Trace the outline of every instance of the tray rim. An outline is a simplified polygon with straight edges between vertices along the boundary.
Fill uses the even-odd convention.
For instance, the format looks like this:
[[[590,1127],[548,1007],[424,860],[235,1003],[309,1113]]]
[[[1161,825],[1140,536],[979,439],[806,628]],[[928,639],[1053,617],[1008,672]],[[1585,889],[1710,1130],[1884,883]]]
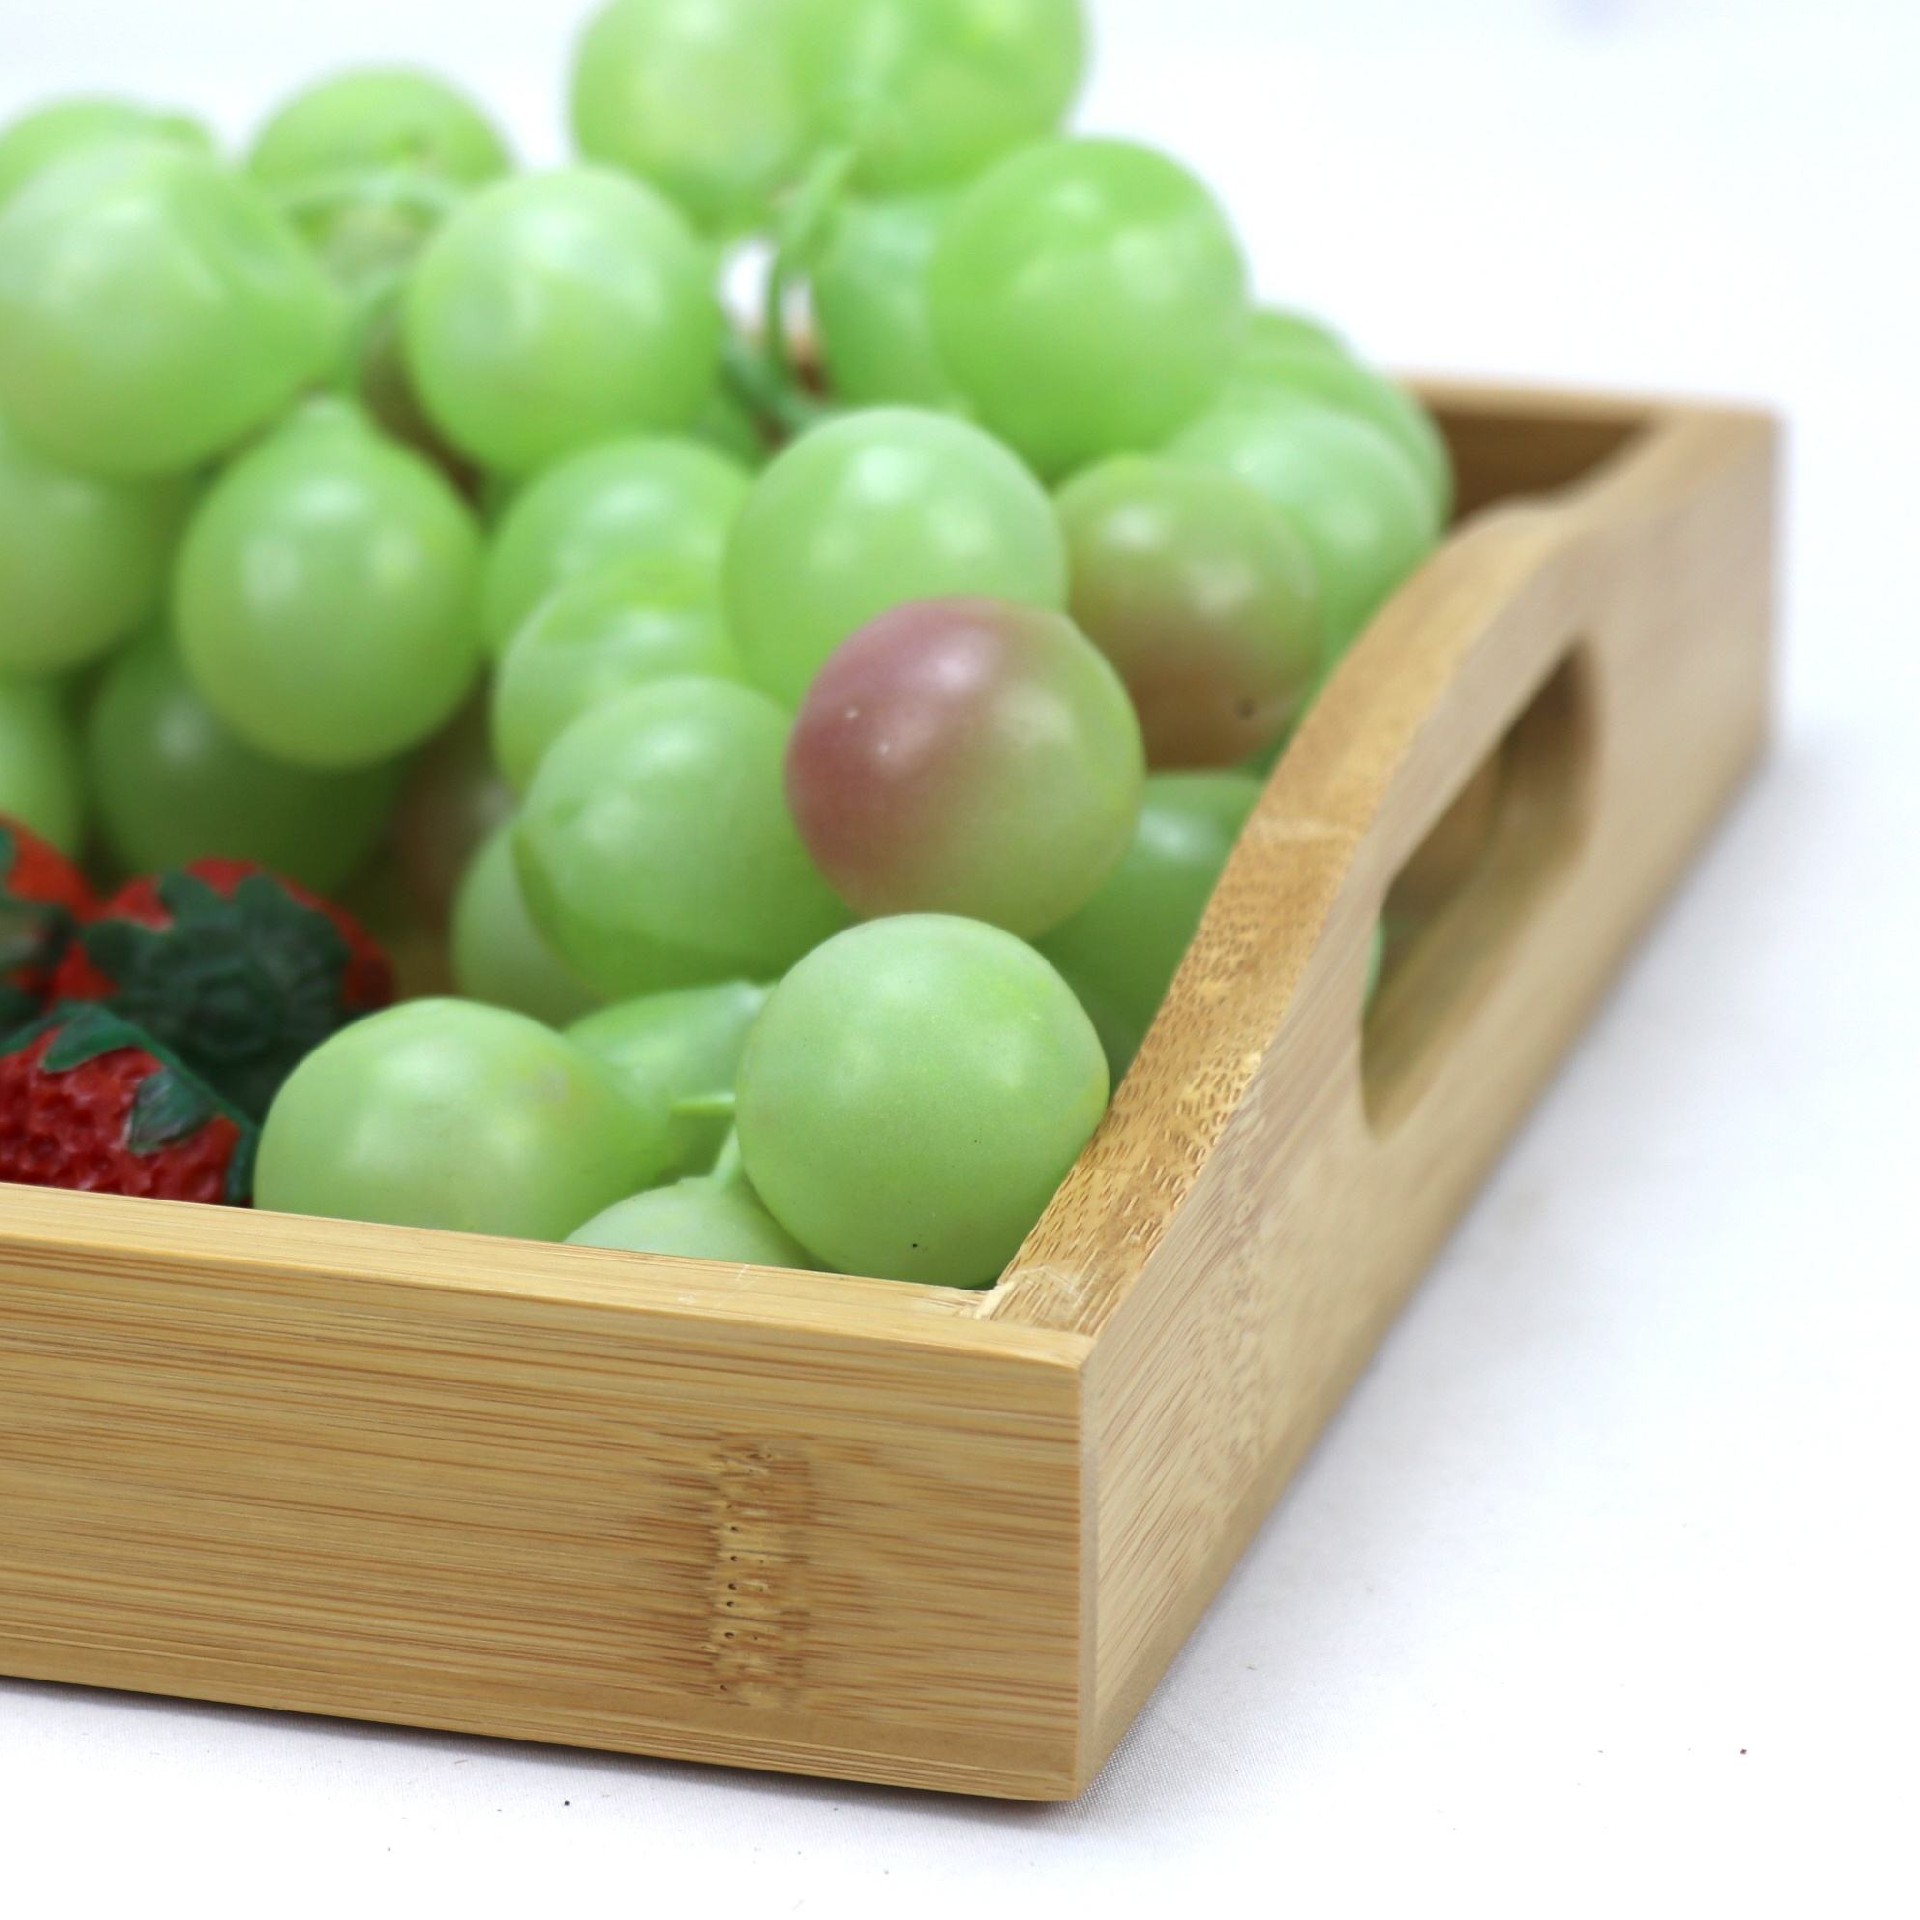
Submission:
[[[1427,392],[1469,445],[1469,517],[1368,628],[1278,766],[1115,1111],[1000,1284],[978,1293],[0,1186],[1,1427],[19,1440],[0,1462],[0,1667],[22,1677],[1011,1798],[1068,1799],[1091,1780],[1376,1344],[1765,738],[1777,425],[1751,410],[1440,382]],[[1619,728],[1594,765],[1610,831],[1579,835],[1577,889],[1550,894],[1499,961],[1497,991],[1456,1011],[1479,1054],[1453,1061],[1392,1131],[1375,1133],[1362,1110],[1362,978],[1369,935],[1393,876],[1589,616],[1609,630]],[[768,1598],[743,1617],[726,1580],[744,1527]],[[783,1459],[812,1503],[786,1512],[756,1489]],[[412,1530],[424,1521],[452,1558],[415,1578]],[[519,1607],[565,1642],[528,1665]],[[1638,802],[1650,772],[1680,794],[1670,819]],[[482,1582],[481,1605],[448,1585],[456,1561]],[[629,1475],[649,1460],[680,1492]],[[441,1451],[414,1458],[422,1422]]]
[[[963,1290],[837,1274],[741,1267],[463,1234],[0,1185],[0,1254],[13,1261],[158,1259],[205,1275],[298,1276],[505,1296],[679,1322],[742,1325],[997,1354],[1052,1365],[1083,1364],[1098,1328],[1045,1302],[1027,1249],[1056,1241],[1063,1201],[1058,1195],[1022,1252],[992,1287]],[[1421,376],[1411,383],[1437,413],[1492,416],[1517,429],[1576,426],[1620,432],[1625,443],[1575,484],[1547,496],[1498,504],[1458,523],[1349,652],[1266,786],[1263,809],[1285,783],[1298,741],[1315,742],[1325,758],[1329,734],[1367,728],[1369,694],[1386,676],[1395,633],[1438,565],[1469,566],[1547,525],[1562,536],[1627,509],[1672,461],[1777,432],[1777,421],[1751,408],[1535,385]],[[1211,915],[1203,924],[1155,1030],[1207,969]],[[1140,1098],[1132,1075],[1118,1087],[1102,1135],[1133,1120]],[[1349,830],[1362,840],[1387,801],[1381,793]],[[1328,930],[1323,926],[1313,948],[1294,956],[1296,972],[1309,972]]]

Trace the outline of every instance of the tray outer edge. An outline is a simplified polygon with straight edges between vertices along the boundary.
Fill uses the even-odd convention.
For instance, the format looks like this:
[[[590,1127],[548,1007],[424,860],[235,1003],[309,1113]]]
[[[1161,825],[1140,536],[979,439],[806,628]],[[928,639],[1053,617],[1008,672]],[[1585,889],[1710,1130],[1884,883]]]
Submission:
[[[1345,1395],[1632,950],[1761,755],[1768,732],[1773,664],[1779,430],[1756,414],[1673,408],[1613,467],[1559,503],[1497,510],[1459,537],[1383,614],[1343,669],[1267,793],[1135,1072],[1128,1103],[1189,1148],[1143,1166],[1119,1111],[1004,1284],[1000,1311],[1086,1335],[1095,1679],[1082,1782],[1097,1773]],[[1376,1134],[1361,1095],[1361,1006],[1367,947],[1393,876],[1577,637],[1591,659],[1593,758],[1576,842],[1515,935],[1492,951],[1408,1110]],[[1292,955],[1292,967],[1249,964],[1258,953]]]

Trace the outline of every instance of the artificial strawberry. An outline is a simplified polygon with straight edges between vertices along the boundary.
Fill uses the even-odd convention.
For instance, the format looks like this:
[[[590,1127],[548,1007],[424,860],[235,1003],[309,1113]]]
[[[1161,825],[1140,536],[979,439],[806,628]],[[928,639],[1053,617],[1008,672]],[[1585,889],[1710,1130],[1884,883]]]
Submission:
[[[257,1139],[255,1124],[152,1038],[104,1007],[82,1005],[49,1015],[0,1045],[0,1181],[128,1196],[243,1205],[249,1201]]]
[[[263,1119],[278,1089],[302,1059],[343,1026],[393,1002],[393,972],[384,954],[348,915],[303,889],[246,862],[209,860],[129,885],[107,902],[81,932],[52,983],[55,1002],[102,1001],[177,1054],[217,1091],[254,1119]]]
[[[13,819],[0,815],[0,1036],[39,1017],[44,1009],[52,978],[79,924],[90,915],[95,902],[82,874],[58,851]]]

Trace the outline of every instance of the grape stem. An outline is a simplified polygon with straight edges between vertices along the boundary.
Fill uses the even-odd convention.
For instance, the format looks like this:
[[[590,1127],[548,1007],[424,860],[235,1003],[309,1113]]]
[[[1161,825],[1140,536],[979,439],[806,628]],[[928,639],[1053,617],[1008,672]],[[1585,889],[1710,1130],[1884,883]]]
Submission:
[[[783,378],[797,385],[799,373],[787,324],[790,290],[813,263],[834,213],[844,198],[860,154],[854,146],[840,146],[824,151],[801,179],[783,206],[775,231],[776,251],[767,282],[763,319],[764,344],[770,363]]]
[[[736,338],[729,343],[724,364],[724,375],[735,398],[782,439],[796,437],[832,414],[834,407],[809,388],[795,351],[788,320],[791,293],[813,264],[833,216],[847,191],[860,154],[856,146],[833,146],[820,154],[786,198],[773,228],[774,253],[765,284],[760,341],[756,347]]]
[[[392,270],[369,282],[352,297],[345,325],[344,347],[332,382],[332,390],[340,396],[358,402],[363,396],[368,351],[379,327],[395,313],[406,288],[409,275],[403,270]]]
[[[735,1127],[729,1131],[709,1178],[718,1187],[730,1189],[746,1188],[747,1180],[739,1132]]]
[[[387,208],[416,213],[437,223],[451,213],[461,202],[461,192],[428,174],[402,168],[379,172],[344,172],[328,175],[273,195],[281,214],[296,222],[319,218],[350,209]]]
[[[797,382],[782,377],[764,350],[737,336],[730,336],[723,351],[723,376],[731,393],[763,428],[771,429],[773,436],[781,442],[797,437],[827,417],[833,409]]]

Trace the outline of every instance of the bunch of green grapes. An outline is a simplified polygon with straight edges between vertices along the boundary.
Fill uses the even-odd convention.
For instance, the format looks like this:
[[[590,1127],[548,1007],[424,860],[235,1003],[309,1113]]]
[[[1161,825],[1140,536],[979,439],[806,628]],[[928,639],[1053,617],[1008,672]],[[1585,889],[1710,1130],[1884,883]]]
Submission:
[[[1251,265],[1219,197],[1171,155],[1070,128],[1089,60],[1086,0],[610,0],[582,26],[567,84],[575,159],[527,172],[487,109],[431,73],[376,65],[332,76],[278,104],[236,157],[190,116],[125,100],[59,100],[0,130],[0,809],[118,874],[225,854],[376,903],[445,940],[444,998],[406,1004],[340,1034],[297,1071],[268,1121],[257,1190],[269,1208],[973,1288],[999,1275],[1092,1135],[1150,1028],[1272,766],[1327,676],[1435,543],[1455,507],[1447,449],[1421,405],[1307,314],[1256,304]]]

